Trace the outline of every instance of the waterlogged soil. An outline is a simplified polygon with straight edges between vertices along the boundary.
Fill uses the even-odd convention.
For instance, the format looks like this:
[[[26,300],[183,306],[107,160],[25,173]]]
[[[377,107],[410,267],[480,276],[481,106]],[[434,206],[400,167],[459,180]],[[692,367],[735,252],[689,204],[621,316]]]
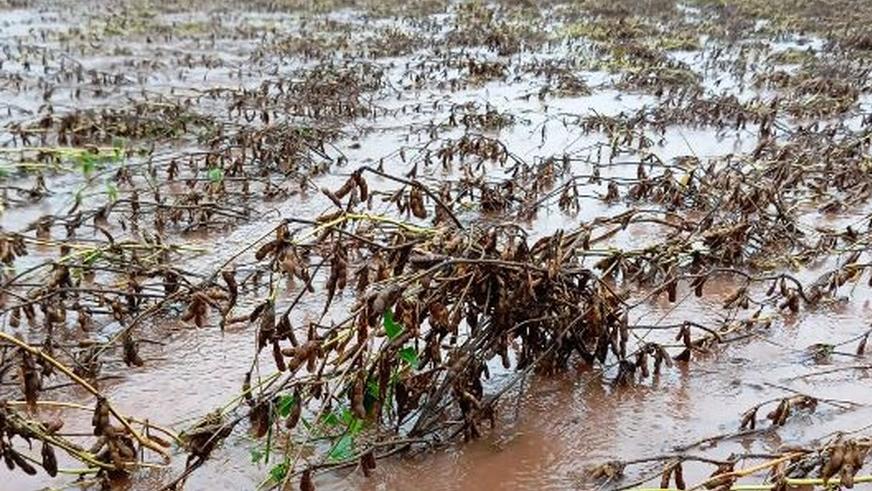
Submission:
[[[217,196],[206,219],[167,215],[162,243],[176,247],[169,263],[202,280],[232,262],[239,279],[258,272],[259,262],[242,254],[285,219],[311,220],[337,209],[321,189],[336,190],[361,166],[415,179],[431,188],[468,185],[471,193],[451,195],[454,212],[468,228],[502,225],[522,228],[530,243],[634,210],[634,216],[595,243],[601,255],[582,260],[585,268],[619,251],[641,251],[670,242],[677,223],[732,209],[725,191],[713,210],[632,196],[641,162],[665,164],[648,168],[653,177],[670,171],[679,186],[692,186],[706,167],[735,168],[766,186],[782,147],[798,153],[794,169],[823,163],[802,161],[800,135],[809,132],[809,147],[850,137],[868,141],[870,79],[859,66],[871,55],[855,37],[869,35],[864,2],[842,2],[859,13],[837,25],[812,26],[815,14],[832,19],[828,5],[794,11],[790,22],[755,2],[511,2],[298,2],[215,3],[211,2],[0,2],[0,153],[3,232],[27,237],[29,253],[8,265],[3,280],[58,258],[58,243],[75,212],[85,213],[87,224],[69,241],[89,245],[153,236],[152,217],[134,230],[129,223],[130,201],[102,225],[91,215],[109,202],[124,203],[137,188],[144,207],[169,161],[182,162],[178,182],[157,186],[165,197],[178,197],[210,182],[233,185],[231,173],[206,171],[217,159],[187,176],[187,161],[212,150],[215,138],[291,122],[332,134],[293,154],[286,147],[265,173],[249,172],[254,199]],[[493,357],[485,394],[509,387],[497,405],[495,424],[476,439],[439,438],[383,457],[367,477],[356,464],[314,473],[316,489],[617,489],[635,484],[657,486],[665,463],[682,459],[684,480],[693,485],[709,479],[715,462],[744,454],[736,470],[770,460],[790,449],[822,448],[840,432],[867,439],[872,418],[872,360],[858,347],[868,333],[872,297],[866,270],[797,310],[768,302],[772,284],[725,272],[711,274],[700,297],[685,278],[672,299],[659,281],[635,284],[604,274],[603,281],[626,294],[632,348],[655,342],[677,358],[685,347],[676,327],[688,322],[723,331],[724,342],[697,348],[661,371],[619,382],[624,367],[613,357],[594,363],[570,356],[562,370],[522,371],[515,366],[521,347],[510,346],[508,369]],[[276,371],[269,350],[257,352],[257,329],[250,324],[220,325],[215,316],[198,325],[185,317],[186,303],[170,303],[136,327],[139,363],[127,367],[118,350],[105,357],[93,383],[118,411],[181,433],[212,411],[238,399],[246,371],[259,381]],[[862,176],[857,187],[816,189],[786,205],[805,245],[859,231],[862,238],[800,257],[789,246],[748,243],[744,263],[731,267],[757,277],[788,275],[801,285],[829,284],[833,270],[868,262],[864,238],[871,207]],[[266,463],[264,439],[253,437],[246,419],[186,478],[184,489],[251,489],[274,486],[269,473],[282,459],[278,446]],[[60,473],[56,478],[3,469],[3,489],[161,489],[184,472],[188,451],[173,442],[170,458],[109,481]],[[284,277],[274,282],[277,306],[292,305],[291,324],[341,324],[356,305],[353,290],[338,293],[324,314],[324,271],[314,278],[315,293],[294,302],[303,285]],[[41,399],[84,405],[85,410],[42,405],[28,412],[36,419],[63,418],[63,434],[90,447],[92,395],[57,375],[43,381]],[[95,308],[95,326],[54,330],[57,358],[65,360],[82,342],[109,342],[129,324]],[[387,200],[401,185],[373,174],[367,178],[370,193],[379,195],[370,212],[435,228]],[[493,160],[455,150],[466,166],[444,166],[438,151],[466,138],[500,143],[506,154]],[[3,332],[33,344],[44,343],[45,329],[11,321],[17,296],[8,296],[0,316]],[[543,190],[510,171],[513,163],[540,168],[550,160],[560,168]],[[302,102],[289,102],[272,83],[331,82]],[[801,394],[818,401],[813,409],[796,408],[779,424],[766,418],[782,401]],[[592,480],[589,470],[610,460],[628,463],[622,475]],[[22,401],[20,375],[3,377],[0,399]],[[270,292],[254,286],[235,306],[244,316]],[[302,464],[322,464],[324,447],[299,445]],[[852,164],[864,175],[872,161],[867,144],[861,142]],[[743,414],[762,402],[754,431],[739,431]],[[24,275],[16,286],[22,296],[45,280]],[[60,470],[81,469],[84,463],[59,451]],[[747,286],[751,307],[736,307],[732,295]],[[734,330],[759,309],[763,314],[745,328]],[[44,230],[39,224],[46,216],[60,218]],[[733,483],[761,483],[759,473]],[[119,179],[118,168],[134,172],[132,180]],[[143,290],[163,296],[159,283]],[[687,251],[673,265],[694,259]],[[872,474],[868,462],[856,476]],[[284,489],[299,487],[297,476]]]

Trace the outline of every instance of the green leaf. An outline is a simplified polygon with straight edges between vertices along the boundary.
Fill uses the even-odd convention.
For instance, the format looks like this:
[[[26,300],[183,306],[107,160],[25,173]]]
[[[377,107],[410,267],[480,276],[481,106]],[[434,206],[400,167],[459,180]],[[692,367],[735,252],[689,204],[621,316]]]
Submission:
[[[367,394],[372,397],[378,399],[380,390],[379,387],[379,382],[374,379],[369,379],[366,384]]]
[[[102,250],[95,250],[88,253],[83,259],[83,263],[86,265],[91,265],[95,263],[95,262],[102,257]]]
[[[332,426],[337,426],[342,422],[335,412],[331,412],[323,417],[323,421],[325,425]]]
[[[350,410],[350,408],[344,408],[341,414],[341,421],[345,424],[347,428],[347,432],[353,436],[355,436],[361,432],[364,425],[364,421],[356,417],[353,411]]]
[[[118,163],[122,162],[124,158],[124,154],[123,147],[119,146],[114,146],[112,153],[109,159],[111,163]]]
[[[418,369],[419,365],[418,353],[416,351],[413,347],[406,347],[398,351],[398,356],[404,361],[410,365],[414,369]]]
[[[224,176],[224,171],[220,168],[216,167],[208,170],[208,177],[211,182],[215,183],[219,183],[223,180]]]
[[[386,309],[384,315],[384,326],[387,337],[392,340],[398,337],[403,331],[403,326],[397,323],[394,319],[393,313],[391,309]]]
[[[353,437],[349,434],[345,434],[337,441],[331,449],[328,455],[328,459],[335,461],[341,461],[349,459],[353,456],[352,450],[353,442]]]
[[[380,389],[378,380],[373,379],[369,379],[366,384],[366,390],[364,394],[364,408],[368,415],[373,407],[379,400]]]
[[[348,427],[348,431],[350,435],[355,436],[359,434],[363,429],[365,424],[363,420],[358,418],[354,418],[350,423]]]
[[[273,482],[280,483],[284,480],[287,475],[288,470],[289,466],[288,462],[282,462],[270,469],[269,473],[270,477]]]
[[[91,174],[96,168],[97,163],[95,158],[89,153],[81,153],[78,158],[79,163],[81,167],[82,173],[87,176]]]
[[[258,449],[251,449],[250,453],[251,457],[251,461],[254,465],[258,463],[262,460],[264,456],[264,452],[262,450]]]
[[[276,410],[280,417],[287,417],[290,413],[296,403],[296,398],[291,394],[287,394],[282,396],[281,396],[276,406]]]
[[[268,428],[267,439],[265,449],[264,459],[265,463],[269,463],[270,459],[270,453],[272,446],[273,425],[271,423]]]
[[[113,203],[117,201],[119,195],[117,186],[112,182],[107,182],[106,185],[107,189],[107,193],[110,201]]]
[[[346,425],[350,425],[353,421],[355,417],[353,412],[347,407],[342,409],[341,416],[341,421]]]

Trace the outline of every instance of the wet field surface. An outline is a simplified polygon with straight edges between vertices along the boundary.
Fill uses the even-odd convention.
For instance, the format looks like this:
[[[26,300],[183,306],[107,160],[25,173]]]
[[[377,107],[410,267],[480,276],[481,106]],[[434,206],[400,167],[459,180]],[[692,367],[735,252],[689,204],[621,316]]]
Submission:
[[[0,444],[5,489],[677,489],[809,489],[826,481],[848,488],[871,482],[872,398],[869,355],[872,216],[871,6],[859,1],[797,2],[741,0],[529,2],[370,1],[138,2],[0,1]]]

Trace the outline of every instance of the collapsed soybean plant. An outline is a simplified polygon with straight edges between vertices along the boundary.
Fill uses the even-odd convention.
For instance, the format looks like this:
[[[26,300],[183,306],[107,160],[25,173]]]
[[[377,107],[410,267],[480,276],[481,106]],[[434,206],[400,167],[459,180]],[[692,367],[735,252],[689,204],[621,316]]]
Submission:
[[[872,482],[872,400],[869,358],[872,220],[872,4],[859,0],[547,0],[391,0],[113,1],[0,0],[0,448],[9,489],[715,489],[846,489]]]

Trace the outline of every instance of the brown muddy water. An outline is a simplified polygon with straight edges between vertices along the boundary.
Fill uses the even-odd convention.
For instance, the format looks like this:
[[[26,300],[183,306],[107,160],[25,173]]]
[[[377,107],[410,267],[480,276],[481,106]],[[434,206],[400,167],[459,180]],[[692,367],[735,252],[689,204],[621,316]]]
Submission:
[[[2,332],[35,346],[53,341],[57,360],[74,367],[84,346],[114,342],[137,315],[111,302],[138,260],[157,271],[178,267],[191,286],[232,265],[243,288],[232,313],[245,316],[273,292],[278,311],[287,308],[302,340],[310,323],[323,330],[342,324],[359,306],[353,288],[336,294],[325,314],[327,274],[315,271],[311,294],[253,254],[285,219],[310,220],[338,210],[321,189],[336,190],[364,165],[446,192],[454,212],[467,230],[521,229],[531,245],[577,230],[593,231],[593,244],[566,263],[595,272],[605,285],[623,293],[630,355],[610,354],[594,363],[572,354],[559,370],[522,371],[518,365],[525,338],[510,336],[508,368],[488,352],[485,396],[508,390],[496,403],[495,424],[470,442],[445,430],[426,442],[409,436],[410,424],[369,428],[353,441],[350,458],[330,458],[331,435],[314,442],[298,433],[254,437],[240,396],[246,371],[256,384],[277,373],[270,350],[258,350],[258,328],[252,321],[221,326],[214,310],[200,327],[186,315],[189,297],[166,302],[138,323],[135,333],[141,364],[125,365],[122,349],[108,349],[91,381],[119,412],[182,434],[216,408],[242,420],[183,483],[189,490],[299,488],[302,470],[312,466],[316,489],[404,490],[583,489],[657,488],[665,464],[681,461],[688,489],[707,480],[720,462],[736,459],[735,471],[775,460],[791,451],[831,459],[826,446],[840,433],[867,450],[872,429],[872,360],[860,346],[868,336],[872,311],[868,250],[870,208],[869,47],[865,1],[792,9],[788,2],[711,1],[459,2],[97,2],[0,0],[0,233],[26,239],[28,251],[3,266]],[[87,449],[94,443],[93,396],[57,372],[41,380],[40,405],[28,410],[19,351],[4,337],[0,399],[37,421],[63,419],[60,435]],[[129,476],[103,480],[80,470],[89,464],[58,449],[59,476],[2,469],[2,489],[164,489],[184,472],[190,449],[172,441],[167,462],[152,454]],[[12,320],[21,305],[45,293],[46,269],[69,260],[61,242],[80,252],[106,246],[102,257],[72,259],[82,271],[105,260],[109,266],[85,276],[59,304],[70,317],[51,328]],[[416,217],[389,199],[405,186],[388,177],[366,176],[374,202],[366,212],[434,230],[437,204],[428,196],[426,217]],[[279,144],[272,160],[247,150],[243,134],[261,135],[284,124],[305,125],[299,146]],[[618,383],[637,350],[650,345],[666,348],[674,366]],[[155,235],[174,248],[167,257],[147,251],[125,263],[112,263],[110,245],[131,241],[152,243]],[[722,254],[705,233],[740,223],[749,227],[738,257]],[[364,476],[356,452],[389,438],[410,439]],[[646,262],[636,281],[594,265],[610,256]],[[140,271],[144,308],[167,297],[159,277]],[[796,293],[782,275],[822,295],[795,308],[781,302]],[[815,407],[793,407],[785,421],[766,419],[783,401],[801,395]],[[610,460],[626,463],[622,477],[592,478],[591,469]],[[699,339],[714,331],[720,341],[688,348],[679,331],[688,322]],[[498,141],[506,154],[490,159],[462,141]],[[297,455],[287,483],[269,477],[286,456]],[[462,418],[451,394],[441,415],[448,429]],[[743,414],[760,404],[754,431],[739,431]],[[766,483],[767,467],[726,487]],[[353,250],[349,270],[374,262],[373,255]],[[426,252],[452,254],[430,236],[417,245]],[[391,246],[388,234],[361,227],[354,231]],[[40,463],[38,443],[30,449],[19,437],[14,447]],[[92,308],[94,325],[77,328],[76,313]],[[747,287],[750,306],[729,302],[738,289]],[[694,295],[694,275],[709,274],[701,296]],[[819,477],[821,460],[792,478]],[[163,177],[173,161],[182,164],[174,183]],[[639,184],[651,181],[671,191],[646,192]],[[289,138],[285,127],[257,145]],[[302,419],[315,421],[319,405],[305,407]],[[675,299],[662,287],[678,275]],[[166,211],[166,225],[160,232],[152,218]],[[854,478],[872,474],[863,459]],[[834,274],[861,272],[835,284]],[[858,14],[836,22],[846,8]],[[99,220],[108,203],[114,215]],[[446,147],[457,154],[443,164]]]

